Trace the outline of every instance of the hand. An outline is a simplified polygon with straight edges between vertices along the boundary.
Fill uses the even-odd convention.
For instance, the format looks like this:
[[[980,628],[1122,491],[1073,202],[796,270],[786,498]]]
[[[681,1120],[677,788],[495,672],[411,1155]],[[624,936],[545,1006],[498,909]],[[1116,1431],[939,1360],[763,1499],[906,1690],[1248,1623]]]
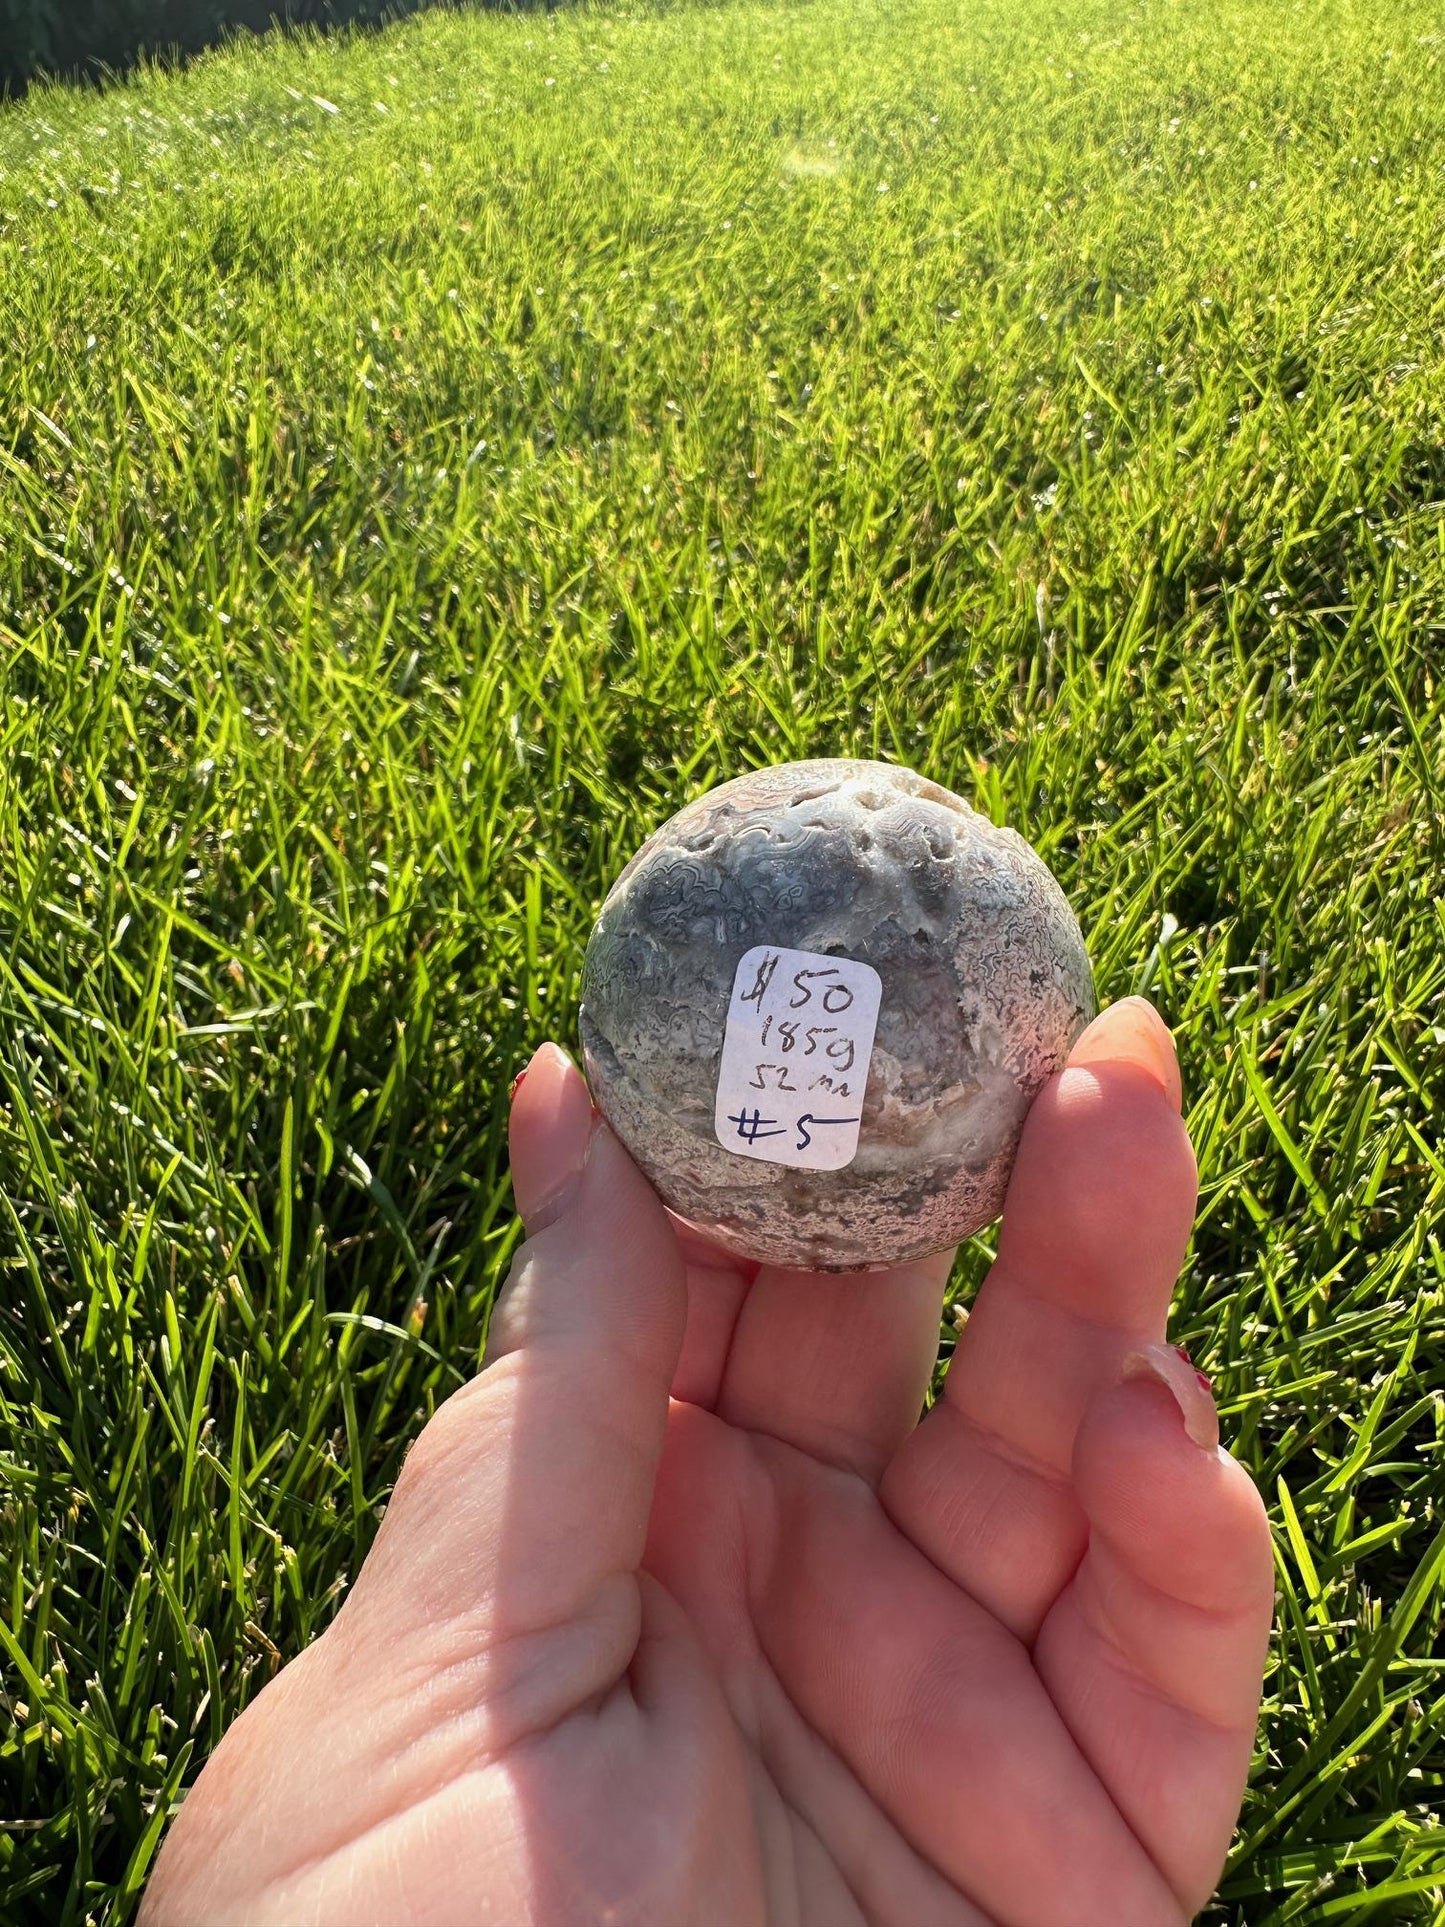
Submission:
[[[583,1079],[554,1046],[537,1053],[512,1108],[514,1191],[528,1231],[497,1312],[488,1367],[436,1415],[409,1456],[371,1554],[331,1629],[280,1674],[228,1733],[177,1818],[142,1913],[147,1925],[497,1922],[503,1927],[851,1927],[1180,1927],[1213,1891],[1237,1813],[1253,1742],[1272,1603],[1272,1560],[1264,1509],[1246,1473],[1220,1449],[1208,1390],[1161,1340],[1194,1209],[1195,1178],[1168,1031],[1134,998],[1099,1017],[1031,1110],[1007,1203],[999,1256],[962,1335],[942,1399],[920,1424],[951,1253],[868,1276],[813,1276],[739,1265],[676,1226],[591,1105]]]

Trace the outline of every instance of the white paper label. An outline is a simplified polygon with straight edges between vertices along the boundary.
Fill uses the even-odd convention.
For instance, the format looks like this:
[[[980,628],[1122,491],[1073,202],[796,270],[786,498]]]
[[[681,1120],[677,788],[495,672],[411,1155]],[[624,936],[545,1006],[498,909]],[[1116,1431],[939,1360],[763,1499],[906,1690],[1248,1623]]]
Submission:
[[[853,959],[758,945],[745,954],[738,965],[729,1006],[715,1107],[715,1133],[724,1148],[736,1154],[804,1169],[835,1170],[847,1166],[856,1155],[862,1108],[881,999],[881,978],[871,966]]]

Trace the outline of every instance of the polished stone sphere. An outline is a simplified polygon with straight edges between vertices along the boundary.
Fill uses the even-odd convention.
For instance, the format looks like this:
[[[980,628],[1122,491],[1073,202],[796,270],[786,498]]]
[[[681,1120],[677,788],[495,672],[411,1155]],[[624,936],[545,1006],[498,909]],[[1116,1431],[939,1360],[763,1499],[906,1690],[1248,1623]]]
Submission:
[[[658,829],[618,877],[600,913],[584,962],[580,1027],[587,1075],[597,1105],[667,1205],[735,1256],[798,1268],[846,1270],[897,1263],[952,1244],[998,1216],[1029,1105],[1095,1011],[1091,969],[1076,919],[1049,869],[1017,833],[994,825],[949,791],[900,766],[857,760],[814,760],[759,770],[705,793]],[[842,1167],[806,1168],[823,1143]]]

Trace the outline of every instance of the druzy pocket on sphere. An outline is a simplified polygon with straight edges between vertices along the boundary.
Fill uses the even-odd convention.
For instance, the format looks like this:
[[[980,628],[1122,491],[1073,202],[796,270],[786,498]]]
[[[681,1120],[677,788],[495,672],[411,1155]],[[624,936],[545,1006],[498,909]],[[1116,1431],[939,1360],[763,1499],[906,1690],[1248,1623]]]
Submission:
[[[621,874],[604,904],[585,957],[580,1025],[588,1078],[598,1106],[666,1203],[736,1256],[832,1271],[898,1262],[956,1242],[998,1215],[1028,1106],[1095,1011],[1090,966],[1076,919],[1050,872],[1021,836],[994,825],[948,791],[901,767],[865,761],[817,760],[764,769],[719,786],[661,826]]]

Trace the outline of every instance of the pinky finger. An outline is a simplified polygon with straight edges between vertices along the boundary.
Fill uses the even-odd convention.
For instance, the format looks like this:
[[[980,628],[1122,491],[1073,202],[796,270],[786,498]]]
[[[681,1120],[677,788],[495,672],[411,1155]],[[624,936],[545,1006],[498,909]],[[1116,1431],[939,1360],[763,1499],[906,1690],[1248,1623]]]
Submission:
[[[1077,1435],[1073,1464],[1074,1490],[1090,1525],[1086,1555],[1041,1628],[1034,1653],[1038,1670],[1075,1739],[1190,1916],[1214,1891],[1239,1811],[1253,1747],[1273,1606],[1273,1564],[1265,1508],[1247,1472],[1217,1445],[1217,1422],[1208,1392],[1168,1346],[1151,1346],[1127,1361],[1124,1381],[1094,1402]]]

